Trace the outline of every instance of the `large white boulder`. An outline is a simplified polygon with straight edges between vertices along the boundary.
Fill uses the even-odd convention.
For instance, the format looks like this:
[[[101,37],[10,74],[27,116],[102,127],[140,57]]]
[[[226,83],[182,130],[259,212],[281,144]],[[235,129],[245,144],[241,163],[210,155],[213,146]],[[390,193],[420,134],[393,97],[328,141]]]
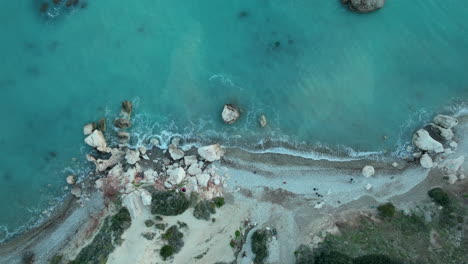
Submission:
[[[142,202],[144,206],[149,206],[151,205],[152,197],[150,193],[146,190],[140,190],[140,195]]]
[[[126,153],[125,158],[128,164],[129,164],[133,165],[139,161],[140,161],[140,152],[137,150],[127,149]]]
[[[172,144],[169,147],[169,153],[172,159],[175,160],[179,160],[183,158],[185,154],[181,149],[178,149],[176,145]]]
[[[116,165],[117,164],[124,158],[125,154],[122,150],[115,148],[114,149],[110,149],[110,151],[111,155],[109,159],[105,160],[101,159],[97,159],[89,154],[86,156],[88,161],[92,162],[94,163],[96,167],[96,171],[99,172],[105,171],[107,169]]]
[[[444,152],[444,148],[442,144],[439,142],[433,139],[425,129],[419,129],[413,136],[413,144],[417,146],[419,149],[432,152],[439,153]]]
[[[451,140],[454,136],[453,130],[445,128],[432,123],[431,124],[432,130],[438,133],[443,139],[447,140]]]
[[[433,163],[432,159],[427,153],[423,155],[422,156],[420,159],[420,163],[422,167],[428,169],[432,168],[434,164]]]
[[[446,174],[455,174],[460,168],[463,165],[465,158],[464,156],[459,156],[458,158],[452,159],[447,159],[441,162],[438,166],[440,168],[446,172]]]
[[[132,192],[127,194],[123,194],[121,198],[122,198],[122,205],[126,207],[129,211],[132,220],[136,219],[142,213],[143,209],[143,205],[139,192],[135,191]]]
[[[66,182],[71,185],[75,184],[75,176],[73,175],[69,175],[68,177],[67,175]]]
[[[221,159],[221,158],[224,154],[224,151],[219,144],[215,144],[213,145],[207,146],[199,148],[198,150],[198,154],[204,159],[210,162],[212,162]]]
[[[362,170],[362,172],[363,176],[368,177],[370,177],[374,175],[375,174],[375,170],[374,167],[367,165],[369,166],[365,166]]]
[[[184,169],[179,167],[168,171],[169,178],[168,181],[174,185],[174,184],[178,184],[182,182],[186,175]]]
[[[197,175],[196,176],[196,177],[198,184],[199,185],[203,187],[207,187],[208,183],[210,179],[210,175],[208,174],[199,174]]]
[[[234,123],[240,116],[240,112],[238,108],[235,106],[231,104],[225,104],[222,113],[222,118],[225,123],[230,124]]]
[[[189,166],[193,164],[197,163],[197,157],[193,155],[189,156],[185,156],[184,159],[184,164],[187,166]]]
[[[105,138],[102,132],[98,130],[94,130],[89,136],[84,139],[85,143],[94,148],[99,148],[103,149],[107,148],[107,143]]]
[[[436,116],[435,117],[433,121],[435,124],[447,129],[451,129],[457,125],[458,125],[458,120],[455,118],[450,116],[444,115],[440,115],[440,114]]]
[[[194,176],[198,174],[201,174],[202,172],[202,171],[198,165],[198,164],[194,163],[196,164],[193,164],[188,168],[187,173]]]
[[[144,179],[149,182],[154,182],[158,177],[158,172],[151,169],[149,169],[144,172]]]
[[[267,120],[265,115],[263,114],[262,114],[259,119],[259,123],[262,128],[264,128],[267,124]]]

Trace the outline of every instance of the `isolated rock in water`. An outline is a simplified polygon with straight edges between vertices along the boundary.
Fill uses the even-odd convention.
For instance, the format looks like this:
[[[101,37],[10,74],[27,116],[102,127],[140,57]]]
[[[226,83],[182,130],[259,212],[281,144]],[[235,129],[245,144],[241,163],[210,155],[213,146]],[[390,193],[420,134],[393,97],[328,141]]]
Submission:
[[[81,197],[81,189],[78,187],[73,187],[71,190],[71,194],[78,198]]]
[[[74,175],[69,175],[68,177],[67,175],[66,182],[71,185],[75,184],[75,179]]]
[[[140,156],[139,158],[140,152],[138,150],[134,150],[128,149],[126,152],[125,158],[128,164],[134,165],[136,163],[140,160]]]
[[[362,172],[363,176],[368,177],[370,177],[374,175],[375,173],[375,171],[374,167],[370,166],[365,166],[362,170]]]
[[[144,206],[148,206],[151,205],[152,198],[150,193],[146,190],[140,190],[140,194],[142,202]]]
[[[267,125],[267,120],[265,115],[263,114],[262,114],[259,119],[260,126],[263,128]]]
[[[102,132],[98,130],[93,131],[88,137],[85,138],[85,143],[94,148],[107,148],[107,143],[105,138]]]
[[[195,163],[197,163],[197,157],[193,155],[189,156],[185,156],[184,158],[184,162],[187,167]]]
[[[143,209],[143,204],[138,191],[134,191],[128,194],[124,194],[121,196],[122,200],[122,205],[126,207],[129,211],[130,215],[132,219],[135,219],[142,213]]]
[[[443,139],[447,140],[451,140],[454,136],[453,130],[445,128],[432,123],[431,124],[431,129],[440,135]]]
[[[198,184],[199,185],[203,187],[207,187],[210,177],[210,175],[208,174],[200,174],[196,175],[196,177]]]
[[[221,159],[221,158],[224,154],[224,151],[219,144],[215,144],[213,145],[207,146],[199,148],[198,150],[198,154],[204,159],[210,162],[212,162]]]
[[[440,115],[440,114],[436,116],[433,121],[435,124],[447,129],[451,129],[457,125],[458,125],[458,120],[455,118],[450,116],[444,115]]]
[[[463,165],[465,158],[464,156],[461,156],[455,159],[447,159],[441,162],[438,167],[445,171],[446,174],[455,174],[460,168]]]
[[[456,175],[454,174],[450,174],[446,177],[448,178],[447,181],[449,184],[453,184],[456,183],[456,182],[458,179]]]
[[[172,159],[175,160],[179,160],[183,158],[185,154],[181,149],[178,149],[176,145],[172,144],[169,147],[169,153]]]
[[[119,118],[114,120],[114,126],[121,129],[126,129],[130,127],[131,125],[131,121],[129,119],[125,118]]]
[[[342,4],[347,4],[350,9],[357,12],[364,13],[372,12],[381,8],[384,6],[385,0],[342,0]]]
[[[423,155],[422,156],[420,159],[420,163],[422,167],[428,169],[432,168],[434,164],[433,163],[432,159],[427,153]]]
[[[238,108],[235,106],[231,104],[228,104],[224,105],[224,108],[222,112],[222,119],[223,119],[225,123],[230,124],[234,123],[240,116],[240,112]]]
[[[119,143],[124,144],[128,143],[130,139],[130,134],[128,132],[122,131],[118,131],[117,134],[117,136]]]
[[[95,129],[95,124],[93,123],[89,123],[85,125],[84,124],[83,131],[84,135],[88,135],[92,134],[92,133]]]
[[[367,190],[371,190],[372,188],[372,186],[369,182],[368,185],[367,183],[365,187],[366,189]]]
[[[191,175],[195,176],[195,175],[203,173],[201,172],[203,171],[199,168],[198,164],[193,164],[188,168],[187,173],[189,173]]]
[[[417,146],[419,149],[432,152],[439,153],[444,152],[444,150],[443,145],[439,142],[433,139],[425,129],[419,129],[413,136],[413,144]]]
[[[186,175],[185,171],[181,168],[180,167],[168,171],[169,179],[168,181],[173,184],[177,184],[181,183],[183,179],[184,179]]]
[[[125,116],[130,117],[133,109],[133,106],[131,102],[129,101],[124,101],[122,102],[122,106],[121,113]]]

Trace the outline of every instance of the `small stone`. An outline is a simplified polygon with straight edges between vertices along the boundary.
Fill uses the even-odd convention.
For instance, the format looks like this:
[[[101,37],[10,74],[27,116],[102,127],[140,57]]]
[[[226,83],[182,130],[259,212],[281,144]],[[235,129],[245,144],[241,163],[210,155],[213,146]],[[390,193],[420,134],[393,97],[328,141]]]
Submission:
[[[186,166],[189,166],[195,163],[197,163],[197,157],[193,155],[189,156],[185,156],[184,158],[184,162]]]
[[[453,141],[449,143],[449,146],[454,149],[456,149],[458,147],[458,143],[454,141]]]
[[[142,146],[143,147],[139,147],[138,149],[141,154],[141,155],[145,155],[147,153],[147,149],[146,148]]]
[[[372,188],[372,186],[369,182],[368,185],[367,183],[365,187],[366,189],[367,190],[371,190]]]
[[[325,202],[320,202],[314,205],[314,207],[315,209],[319,209],[323,207],[324,203]]]
[[[142,201],[143,205],[145,206],[149,206],[151,205],[152,197],[150,193],[146,190],[142,190],[140,193],[140,194]]]
[[[172,184],[167,181],[165,183],[164,181],[164,186],[167,190],[168,189],[172,188]]]
[[[107,148],[107,143],[105,138],[102,132],[98,130],[94,130],[89,136],[84,139],[85,143],[94,148]]]
[[[465,179],[465,175],[464,174],[460,174],[458,178],[461,180]]]
[[[449,184],[454,184],[458,179],[455,174],[450,174],[446,177],[448,177],[448,180],[447,180]]]
[[[166,166],[167,166],[172,162],[166,157],[165,156],[162,160],[163,164]]]
[[[140,160],[139,154],[140,155],[139,151],[135,150],[128,149],[126,153],[125,158],[128,164],[134,165],[136,163]]]
[[[133,109],[133,106],[131,102],[129,101],[123,101],[122,104],[121,113],[126,116],[129,117],[130,117]]]
[[[398,167],[398,163],[397,162],[393,162],[392,165],[394,167]]]
[[[126,129],[130,127],[131,127],[131,121],[129,119],[125,118],[119,118],[114,120],[114,126],[121,129]]]
[[[196,177],[198,184],[199,185],[203,187],[207,187],[210,177],[210,175],[208,174],[200,174],[196,175]]]
[[[422,157],[420,159],[420,163],[423,168],[429,169],[433,167],[434,165],[431,157],[426,153],[427,154],[422,155]]]
[[[151,138],[149,142],[150,144],[151,145],[155,147],[159,146],[160,143],[158,139],[156,138]]]
[[[263,114],[262,114],[259,119],[260,126],[263,128],[267,125],[267,120],[265,115]]]
[[[192,164],[187,171],[190,175],[194,175],[201,174],[202,172],[202,171],[198,166],[198,164]]]
[[[444,151],[444,152],[446,155],[450,155],[451,154],[455,152],[451,149],[449,147],[448,149],[447,147]]]
[[[67,175],[66,182],[71,185],[75,184],[75,176],[73,175],[69,175],[68,177]]]
[[[417,153],[413,153],[413,157],[417,159],[421,157],[422,156],[422,152],[415,152]]]
[[[233,124],[240,116],[240,112],[238,108],[234,105],[230,104],[225,104],[222,113],[222,118],[225,123],[229,124]]]
[[[181,149],[178,149],[176,145],[172,144],[169,147],[169,153],[171,157],[174,161],[177,160],[179,160],[183,158],[185,154]]]

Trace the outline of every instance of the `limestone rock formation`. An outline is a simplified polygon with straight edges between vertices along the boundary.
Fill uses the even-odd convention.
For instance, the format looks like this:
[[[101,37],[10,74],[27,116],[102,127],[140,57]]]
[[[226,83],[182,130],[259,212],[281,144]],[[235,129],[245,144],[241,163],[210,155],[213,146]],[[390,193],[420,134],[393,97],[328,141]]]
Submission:
[[[450,116],[444,115],[440,115],[440,114],[436,116],[435,117],[433,121],[435,124],[447,129],[451,129],[457,125],[458,125],[458,120],[455,118]]]
[[[362,172],[363,176],[368,177],[370,177],[374,175],[375,174],[375,170],[374,167],[367,165],[369,166],[365,166],[362,170]]]
[[[182,182],[186,175],[185,171],[181,167],[169,170],[168,171],[169,178],[168,181],[172,184],[178,184]]]
[[[259,119],[260,126],[263,128],[267,125],[267,120],[265,115],[263,114],[262,114]]]
[[[420,159],[420,163],[422,167],[428,169],[432,168],[434,164],[433,163],[432,159],[426,152]]]
[[[223,119],[225,123],[230,124],[234,123],[240,116],[240,112],[238,108],[235,106],[231,104],[225,104],[222,113],[222,119]]]
[[[221,148],[220,144],[213,144],[215,145],[211,145],[199,148],[198,150],[198,154],[204,159],[210,162],[212,162],[221,159],[221,158],[224,154],[224,150]]]
[[[419,129],[413,136],[413,144],[417,146],[420,149],[426,151],[438,153],[444,152],[444,148],[442,144],[439,142],[433,139],[425,129]]]
[[[83,129],[83,133],[84,135],[88,135],[92,134],[92,133],[95,129],[95,124],[93,123],[89,123],[85,125],[84,125]]]
[[[107,143],[105,138],[102,132],[98,130],[93,131],[88,137],[85,138],[85,143],[94,148],[98,148],[103,149],[107,148]]]
[[[172,159],[175,160],[179,160],[183,158],[185,154],[180,148],[179,150],[175,144],[171,144],[169,147],[169,153]]]
[[[346,5],[353,11],[361,13],[368,13],[379,9],[383,7],[385,2],[385,0],[342,0],[342,3]]]
[[[125,158],[128,164],[134,165],[136,163],[140,160],[140,152],[137,150],[133,150],[129,149],[126,151]]]

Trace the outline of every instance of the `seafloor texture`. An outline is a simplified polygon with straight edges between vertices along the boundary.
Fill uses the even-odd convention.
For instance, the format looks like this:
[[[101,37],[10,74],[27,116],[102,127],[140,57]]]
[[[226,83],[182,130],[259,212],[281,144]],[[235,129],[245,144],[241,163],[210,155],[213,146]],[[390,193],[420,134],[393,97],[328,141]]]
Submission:
[[[64,192],[65,176],[72,172],[83,177],[89,167],[84,166],[81,127],[98,115],[112,117],[114,102],[129,99],[134,101],[138,110],[137,123],[132,132],[141,140],[152,134],[165,136],[180,133],[199,140],[216,141],[233,146],[252,147],[259,143],[269,146],[277,146],[279,141],[305,149],[320,144],[331,146],[346,145],[358,151],[394,151],[407,140],[412,131],[445,105],[452,105],[468,99],[468,37],[465,19],[468,9],[468,3],[454,0],[441,4],[436,0],[388,1],[384,10],[364,16],[351,13],[337,1],[261,1],[242,0],[222,3],[214,0],[173,2],[145,0],[129,3],[106,0],[94,1],[68,9],[50,4],[46,13],[40,13],[41,1],[5,1],[0,12],[2,39],[0,46],[2,104],[0,110],[4,113],[0,127],[0,241],[47,215],[43,210],[57,203]],[[229,128],[221,122],[219,115],[223,103],[235,103],[242,109],[242,118]],[[268,127],[261,129],[257,121],[262,112],[268,117]],[[134,137],[133,144],[140,142]]]

